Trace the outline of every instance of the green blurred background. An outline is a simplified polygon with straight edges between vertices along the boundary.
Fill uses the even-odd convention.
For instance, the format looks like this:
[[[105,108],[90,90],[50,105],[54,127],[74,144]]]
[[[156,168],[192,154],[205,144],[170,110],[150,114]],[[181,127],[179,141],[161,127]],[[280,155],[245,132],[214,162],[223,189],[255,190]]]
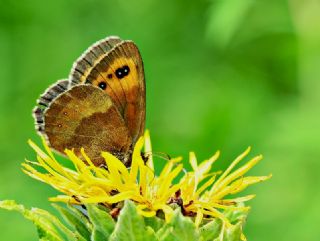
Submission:
[[[13,199],[30,207],[34,206],[51,210],[47,197],[58,194],[53,189],[28,177],[21,172],[20,164],[26,156],[32,160],[35,156],[26,142],[29,137],[39,143],[39,138],[35,133],[31,111],[39,94],[58,79],[67,77],[74,60],[92,43],[109,35],[118,35],[122,38],[134,40],[140,49],[144,60],[147,85],[147,126],[150,130],[155,150],[169,153],[173,156],[182,155],[187,158],[189,150],[195,150],[200,160],[210,157],[218,148],[223,152],[216,168],[224,168],[250,144],[253,148],[252,155],[264,153],[264,160],[249,173],[257,175],[273,173],[273,178],[268,182],[249,188],[247,193],[257,193],[257,198],[249,202],[252,207],[245,230],[248,239],[258,241],[283,240],[320,240],[320,196],[319,189],[320,145],[320,109],[320,2],[316,0],[198,0],[191,1],[181,0],[95,1],[57,0],[53,1],[31,0],[12,1],[0,0],[0,108],[0,199]],[[36,231],[32,224],[18,214],[0,210],[0,240],[37,240]]]

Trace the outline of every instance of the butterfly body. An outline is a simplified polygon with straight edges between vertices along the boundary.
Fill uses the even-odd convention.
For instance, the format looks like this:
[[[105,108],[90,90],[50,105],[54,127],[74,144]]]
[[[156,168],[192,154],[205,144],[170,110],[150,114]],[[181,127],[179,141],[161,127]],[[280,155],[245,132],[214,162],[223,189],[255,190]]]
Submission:
[[[65,149],[74,149],[75,153],[81,157],[80,149],[83,147],[96,166],[104,163],[100,151],[107,151],[115,155],[127,165],[129,165],[134,144],[143,133],[145,122],[145,84],[142,60],[138,49],[132,41],[123,41],[116,37],[110,37],[96,43],[87,50],[74,64],[68,79],[59,81],[54,85],[48,88],[38,101],[38,105],[34,110],[34,115],[36,122],[36,127],[40,134],[44,136],[50,146],[58,152],[63,154]]]

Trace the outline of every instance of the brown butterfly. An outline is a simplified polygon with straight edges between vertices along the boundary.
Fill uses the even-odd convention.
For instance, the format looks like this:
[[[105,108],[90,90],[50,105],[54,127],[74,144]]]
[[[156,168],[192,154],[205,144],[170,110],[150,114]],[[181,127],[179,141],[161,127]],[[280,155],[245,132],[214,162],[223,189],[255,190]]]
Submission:
[[[80,149],[83,147],[86,153],[97,167],[105,162],[101,156],[101,151],[107,151],[115,155],[126,165],[130,165],[133,148],[139,137],[143,134],[145,123],[145,82],[143,64],[138,48],[132,41],[124,41],[117,37],[109,37],[94,44],[85,51],[74,64],[68,79],[59,81],[47,89],[39,98],[33,111],[37,132],[44,136],[49,146],[63,155],[65,149],[74,149],[75,154],[81,157]]]

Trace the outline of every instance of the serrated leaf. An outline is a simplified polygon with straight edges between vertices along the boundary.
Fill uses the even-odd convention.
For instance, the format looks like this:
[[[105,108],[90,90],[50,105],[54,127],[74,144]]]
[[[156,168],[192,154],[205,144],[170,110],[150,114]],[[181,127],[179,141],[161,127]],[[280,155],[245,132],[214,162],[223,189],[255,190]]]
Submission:
[[[37,213],[40,216],[47,219],[48,221],[56,227],[57,227],[60,232],[69,240],[72,241],[76,240],[77,241],[86,241],[77,231],[73,230],[72,231],[67,228],[57,217],[44,210],[36,208],[33,208],[32,211]]]
[[[108,213],[106,210],[101,209],[98,205],[92,204],[87,204],[86,207],[88,211],[88,215],[91,223],[93,224],[93,228],[91,238],[92,241],[103,241],[108,240],[115,227],[115,223],[113,219]]]
[[[132,201],[126,201],[124,206],[121,211],[113,233],[111,235],[109,240],[112,241],[157,241],[154,231],[150,227],[146,227],[143,218],[138,214],[135,206]]]
[[[248,214],[248,210],[229,210],[225,212],[224,211],[224,215],[228,218],[231,223],[235,224],[240,221],[244,223],[246,219]],[[244,206],[241,204],[238,207]]]
[[[39,226],[36,224],[35,224],[36,226],[39,239],[39,240],[48,241],[60,241],[64,240],[60,237],[58,237],[56,236],[51,234],[53,233],[49,232],[47,231],[49,230],[42,228],[44,227]]]
[[[67,208],[62,207],[58,205],[53,204],[54,207],[59,211],[66,221],[67,222],[78,231],[81,236],[86,240],[90,240],[90,239],[92,228],[89,223],[86,217],[78,210],[70,206]]]
[[[225,232],[224,239],[222,240],[229,241],[239,241],[241,240],[242,228],[242,222],[239,222],[235,225],[231,226],[231,227],[226,229]]]
[[[176,209],[170,222],[166,224],[163,228],[159,229],[157,233],[156,233],[159,240],[162,241],[190,241],[199,240],[199,234],[196,229],[195,225],[189,217],[184,217],[181,213],[180,209]]]
[[[164,220],[159,218],[155,216],[156,217],[149,217],[144,219],[145,223],[145,225],[150,227],[156,232],[161,228],[164,226],[165,222]]]
[[[34,223],[37,228],[38,234],[40,240],[60,241],[64,240],[60,235],[56,227],[58,225],[65,233],[69,240],[72,240],[73,235],[71,231],[61,223],[58,220],[58,224],[56,218],[45,210],[37,209],[27,210],[23,205],[19,204],[12,200],[8,200],[4,201],[0,201],[0,208],[12,211],[16,211],[22,214],[25,218],[30,220]],[[53,221],[57,222],[54,225]]]
[[[222,223],[223,222],[219,219],[214,219],[214,220],[206,224],[199,228],[199,233],[202,238],[203,241],[206,241],[213,240],[218,237],[221,231]]]
[[[244,225],[248,212],[247,210],[235,210],[229,209],[224,212],[225,217],[229,219],[229,221],[233,224],[232,226],[227,228],[224,224],[223,226],[221,220],[217,218],[210,222],[202,226],[199,230],[201,238],[204,241],[214,240],[215,241],[236,241],[241,240],[240,238],[242,233],[242,229]],[[238,207],[244,206],[240,204]]]
[[[239,223],[228,228],[224,226],[221,231],[219,235],[220,236],[216,238],[212,241],[241,241],[242,227],[242,225],[240,221]]]

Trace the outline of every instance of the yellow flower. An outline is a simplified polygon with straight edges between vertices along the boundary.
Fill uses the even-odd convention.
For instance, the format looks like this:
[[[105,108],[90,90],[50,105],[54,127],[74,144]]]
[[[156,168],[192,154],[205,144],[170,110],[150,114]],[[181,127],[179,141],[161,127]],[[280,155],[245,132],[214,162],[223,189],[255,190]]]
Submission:
[[[219,173],[209,173],[212,165],[218,158],[220,153],[218,152],[209,159],[203,162],[198,166],[195,154],[191,151],[190,156],[190,163],[193,169],[193,172],[187,172],[181,181],[181,197],[184,202],[184,209],[186,213],[192,213],[196,214],[195,223],[199,227],[204,215],[211,217],[217,217],[224,221],[225,225],[230,226],[231,224],[219,209],[247,210],[250,207],[238,207],[236,204],[247,201],[255,197],[255,195],[249,195],[242,197],[238,197],[229,199],[225,199],[225,196],[238,193],[250,185],[269,179],[273,175],[265,176],[258,176],[242,177],[247,172],[262,159],[261,155],[255,157],[238,169],[232,172],[233,168],[250,152],[250,146],[247,150],[235,159],[225,172],[217,179]],[[207,180],[203,182],[204,179],[208,179]]]
[[[209,159],[198,165],[195,154],[191,151],[189,161],[193,170],[185,173],[179,181],[174,181],[183,170],[182,157],[169,159],[159,175],[155,174],[153,159],[151,154],[145,164],[140,154],[144,145],[144,153],[152,153],[149,132],[146,131],[144,137],[139,139],[133,151],[131,168],[127,168],[122,162],[108,152],[102,152],[107,168],[95,167],[82,148],[81,152],[86,162],[77,157],[72,150],[65,150],[68,159],[74,164],[74,169],[67,168],[57,161],[50,149],[43,140],[45,152],[30,140],[29,145],[37,152],[37,162],[26,161],[22,164],[24,172],[34,178],[52,186],[63,194],[49,199],[53,201],[58,201],[76,204],[97,203],[102,203],[106,205],[114,204],[129,199],[135,202],[139,213],[146,217],[156,216],[159,210],[164,213],[166,221],[170,220],[176,206],[180,206],[183,214],[187,216],[195,216],[196,227],[200,225],[204,217],[209,218],[220,218],[227,227],[231,225],[229,221],[220,210],[229,209],[246,209],[250,207],[239,207],[235,204],[251,200],[255,195],[227,199],[226,196],[238,193],[250,185],[268,179],[272,175],[259,177],[242,177],[245,173],[261,160],[263,156],[257,156],[235,171],[232,169],[249,153],[250,147],[235,160],[225,172],[219,176],[220,172],[210,172],[213,164],[219,158],[219,152]],[[38,171],[36,167],[41,167],[46,171],[43,173]]]

